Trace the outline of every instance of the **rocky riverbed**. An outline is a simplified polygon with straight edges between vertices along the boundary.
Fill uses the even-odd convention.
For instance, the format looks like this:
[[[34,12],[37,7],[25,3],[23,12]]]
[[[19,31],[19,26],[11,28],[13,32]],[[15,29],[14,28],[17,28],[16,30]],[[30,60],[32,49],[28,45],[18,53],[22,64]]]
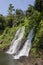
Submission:
[[[19,64],[20,65],[43,65],[43,58],[35,58],[31,57],[27,58],[25,57],[23,57],[18,60]]]

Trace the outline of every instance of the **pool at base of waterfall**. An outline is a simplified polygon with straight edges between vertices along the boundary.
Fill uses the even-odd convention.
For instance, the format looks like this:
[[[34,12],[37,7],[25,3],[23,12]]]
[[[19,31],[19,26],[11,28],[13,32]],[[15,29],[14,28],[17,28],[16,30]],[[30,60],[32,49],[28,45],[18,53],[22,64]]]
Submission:
[[[0,52],[0,65],[24,65],[24,62],[21,62],[22,59],[20,60],[21,59],[17,60],[13,59],[13,56],[5,53],[4,52]],[[24,61],[24,60],[23,59],[23,61]]]
[[[23,57],[18,60],[13,59],[13,56],[5,53],[2,53],[1,51],[0,56],[0,65],[27,65],[27,58],[25,57]],[[30,64],[29,63],[29,65],[30,65]]]
[[[5,53],[0,53],[0,65],[19,65],[19,63],[15,60],[14,60],[12,56]]]
[[[39,60],[32,57],[27,57],[29,58],[25,57],[22,57],[18,60],[13,59],[13,56],[11,55],[9,55],[5,53],[0,53],[0,65],[37,65],[35,64],[39,65],[43,65],[43,62],[39,61],[40,59]]]

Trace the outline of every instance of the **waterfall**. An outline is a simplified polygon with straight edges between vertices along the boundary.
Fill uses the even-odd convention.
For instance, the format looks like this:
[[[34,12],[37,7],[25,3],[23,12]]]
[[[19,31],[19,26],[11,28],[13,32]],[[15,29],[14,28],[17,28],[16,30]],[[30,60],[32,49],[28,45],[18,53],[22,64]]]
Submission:
[[[7,52],[5,53],[12,54],[16,54],[16,53],[19,49],[21,45],[22,39],[25,31],[25,27],[24,26],[16,32],[15,37],[12,41],[11,45]]]
[[[33,28],[29,33],[26,41],[23,47],[18,53],[18,54],[14,56],[14,59],[18,59],[23,56],[27,56],[28,58],[29,55],[29,53],[31,46],[32,41],[31,43],[33,36]]]

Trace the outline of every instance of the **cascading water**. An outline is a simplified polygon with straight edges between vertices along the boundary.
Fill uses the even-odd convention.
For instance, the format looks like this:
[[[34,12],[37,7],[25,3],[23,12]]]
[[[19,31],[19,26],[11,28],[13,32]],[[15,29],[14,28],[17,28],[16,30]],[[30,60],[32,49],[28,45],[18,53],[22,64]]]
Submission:
[[[6,53],[11,54],[15,54],[19,49],[20,48],[22,39],[25,31],[25,27],[24,26],[16,32],[15,37],[13,40],[9,49]]]
[[[32,29],[29,34],[25,43],[23,47],[19,52],[18,54],[14,56],[14,59],[18,59],[22,56],[28,56],[29,54],[30,49],[31,47],[31,43],[33,36],[33,29]]]

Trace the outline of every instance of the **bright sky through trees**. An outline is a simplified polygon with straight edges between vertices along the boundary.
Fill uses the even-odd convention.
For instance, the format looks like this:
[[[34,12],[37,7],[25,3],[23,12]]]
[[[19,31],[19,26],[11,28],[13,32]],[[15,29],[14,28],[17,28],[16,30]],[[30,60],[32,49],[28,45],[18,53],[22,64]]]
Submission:
[[[32,5],[34,4],[34,0],[0,0],[0,14],[6,15],[7,14],[7,10],[10,3],[12,3],[14,5],[15,9],[20,8],[18,9],[26,10],[29,4],[33,4]]]

